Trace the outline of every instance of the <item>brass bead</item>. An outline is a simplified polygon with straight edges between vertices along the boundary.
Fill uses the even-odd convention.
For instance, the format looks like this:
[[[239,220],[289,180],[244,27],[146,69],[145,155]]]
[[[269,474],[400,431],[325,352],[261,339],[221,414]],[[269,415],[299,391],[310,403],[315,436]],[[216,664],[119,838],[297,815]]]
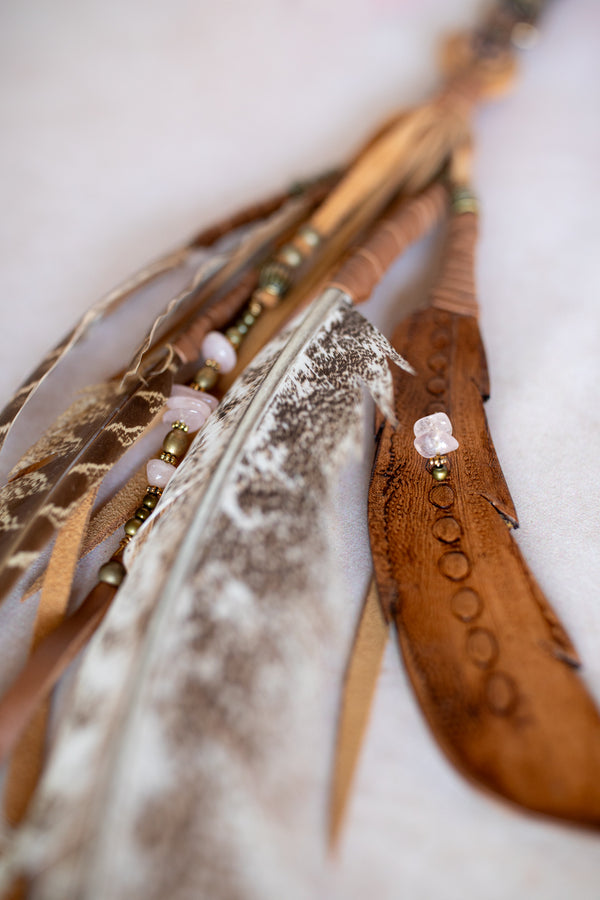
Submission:
[[[167,452],[163,450],[160,454],[159,459],[166,462],[171,465],[175,466],[178,462],[178,458],[174,454]]]
[[[431,468],[431,474],[434,479],[438,481],[443,481],[447,479],[449,473],[449,469],[445,464],[440,466],[435,466]]]
[[[277,257],[287,265],[293,268],[299,267],[302,261],[302,256],[299,250],[292,244],[286,244],[278,252]]]
[[[298,237],[311,248],[316,248],[321,242],[321,238],[317,231],[310,226],[303,226],[298,233]]]
[[[239,331],[240,335],[244,336],[248,333],[249,327],[245,322],[244,319],[239,319],[235,324],[235,328]]]
[[[254,325],[257,318],[248,311],[243,315],[242,322],[249,328]]]
[[[122,563],[117,560],[112,559],[100,568],[98,575],[98,581],[106,583],[118,587],[122,582],[126,576],[126,570]]]
[[[184,455],[189,445],[189,439],[185,432],[178,429],[172,429],[165,437],[162,444],[162,450],[179,458]]]
[[[187,433],[189,429],[187,425],[182,421],[179,420],[173,423],[172,424],[172,429],[177,429],[183,432]]]
[[[194,382],[191,386],[200,391],[209,391],[215,386],[218,380],[218,372],[213,368],[205,365],[197,372],[194,378]]]
[[[138,519],[143,522],[150,517],[152,511],[145,506],[141,506],[135,511],[134,516],[137,520]]]
[[[455,214],[474,213],[478,213],[478,204],[475,194],[467,187],[459,187],[454,189],[452,196],[452,210]]]
[[[236,325],[227,329],[225,333],[226,338],[228,339],[234,348],[238,348],[242,344],[243,337]]]
[[[263,306],[256,300],[251,300],[248,305],[248,313],[253,316],[255,320],[260,317],[263,311]]]
[[[159,498],[156,494],[152,493],[146,493],[143,499],[142,503],[144,507],[151,511],[155,509],[158,502]]]
[[[218,374],[220,368],[219,364],[216,360],[210,359],[206,359],[204,363],[204,366],[208,367],[215,370]]]
[[[142,524],[141,520],[134,517],[126,521],[124,528],[125,533],[131,536],[131,537],[135,536]]]
[[[155,485],[148,485],[146,489],[146,495],[150,494],[155,495],[158,499],[162,495],[163,489]]]

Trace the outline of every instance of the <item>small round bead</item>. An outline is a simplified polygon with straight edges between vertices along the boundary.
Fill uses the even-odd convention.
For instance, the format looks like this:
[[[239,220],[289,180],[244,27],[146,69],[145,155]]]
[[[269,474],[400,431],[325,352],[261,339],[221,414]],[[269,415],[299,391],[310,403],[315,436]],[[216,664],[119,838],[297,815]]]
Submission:
[[[120,561],[112,559],[101,567],[98,574],[98,581],[106,583],[115,586],[120,586],[126,575],[126,571],[124,566]]]
[[[147,493],[144,497],[142,503],[144,507],[151,511],[155,509],[160,498],[155,494]]]
[[[150,485],[162,488],[166,487],[169,481],[176,472],[176,467],[160,459],[150,459],[147,465],[147,475]]]
[[[202,343],[201,350],[203,357],[207,360],[213,360],[218,363],[220,371],[224,373],[228,373],[234,369],[237,361],[237,357],[234,349],[226,337],[219,332],[215,331],[211,331],[205,337]]]
[[[204,366],[194,375],[194,382],[201,391],[207,391],[214,387],[218,380],[218,373],[212,367]]]
[[[178,429],[172,429],[165,437],[162,444],[162,449],[167,452],[177,457],[180,457],[184,455],[189,445],[189,439],[185,433]]]
[[[135,512],[133,516],[143,522],[149,518],[151,514],[151,510],[144,506],[140,506]]]
[[[263,310],[263,306],[256,300],[251,300],[248,305],[248,312],[253,316],[255,320],[262,314]]]
[[[254,325],[256,318],[253,314],[248,311],[243,315],[243,322],[248,328]]]
[[[245,336],[248,332],[249,328],[242,318],[236,322],[235,327],[240,334],[240,335]]]
[[[290,244],[283,246],[280,250],[277,255],[283,262],[293,268],[297,268],[302,263],[302,255],[296,247]]]
[[[238,348],[242,344],[243,337],[236,325],[227,329],[225,333],[226,338],[228,339],[234,348]]]
[[[313,248],[317,247],[321,242],[321,238],[317,231],[310,226],[303,226],[298,233],[298,237],[310,247]]]
[[[125,523],[124,529],[125,533],[133,537],[137,532],[142,524],[142,520],[133,517]]]
[[[445,464],[440,466],[435,466],[431,468],[431,474],[434,479],[438,481],[442,481],[447,479],[449,473],[449,469]]]

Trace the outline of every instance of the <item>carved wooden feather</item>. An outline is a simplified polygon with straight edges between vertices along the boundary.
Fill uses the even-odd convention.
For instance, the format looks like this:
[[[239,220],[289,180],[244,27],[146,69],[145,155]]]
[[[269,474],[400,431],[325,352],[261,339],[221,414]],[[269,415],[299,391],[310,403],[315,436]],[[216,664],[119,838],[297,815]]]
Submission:
[[[472,276],[473,214],[454,219],[445,266],[430,308],[416,313],[399,326],[392,341],[400,353],[408,351],[418,377],[394,380],[397,412],[407,424],[436,411],[447,411],[460,446],[452,455],[449,480],[437,483],[414,448],[412,429],[382,425],[370,492],[370,530],[377,584],[386,613],[395,621],[404,658],[415,692],[435,737],[455,765],[478,784],[532,810],[596,827],[600,826],[600,716],[575,668],[578,662],[574,648],[523,559],[510,530],[518,521],[490,436],[483,407],[489,391],[486,361],[477,323]]]
[[[141,530],[129,575],[94,640],[78,676],[73,702],[30,817],[4,867],[24,866],[35,879],[35,897],[74,896],[124,898],[219,896],[261,898],[278,888],[289,897],[290,864],[280,856],[281,820],[297,835],[298,865],[303,869],[321,855],[324,809],[303,795],[302,780],[316,770],[325,782],[329,770],[328,735],[319,725],[329,655],[342,652],[349,625],[331,554],[329,503],[336,475],[349,454],[361,452],[363,384],[390,416],[390,358],[403,365],[382,336],[353,309],[343,293],[330,289],[287,331],[268,346],[234,386],[198,438],[161,501],[163,511],[145,535]],[[160,782],[148,776],[161,761],[167,764]]]

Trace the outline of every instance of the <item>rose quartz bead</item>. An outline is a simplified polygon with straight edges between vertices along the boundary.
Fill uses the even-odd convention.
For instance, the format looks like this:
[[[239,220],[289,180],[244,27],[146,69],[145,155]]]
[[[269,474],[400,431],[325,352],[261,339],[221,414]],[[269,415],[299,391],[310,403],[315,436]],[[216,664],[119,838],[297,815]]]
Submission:
[[[155,486],[161,488],[167,487],[166,486],[176,470],[176,467],[160,459],[151,459],[147,465],[147,476],[149,485]]]
[[[172,409],[189,410],[193,410],[204,413],[207,418],[211,411],[211,407],[199,397],[193,399],[189,399],[185,397],[170,397],[167,401],[167,408]]]
[[[414,425],[414,436],[418,437],[426,432],[437,431],[447,432],[448,434],[452,434],[452,426],[449,417],[444,412],[438,412],[417,420]]]
[[[219,402],[216,397],[203,391],[198,391],[183,385],[174,385],[171,392],[171,397],[188,397],[195,401],[201,401],[209,406],[213,410],[218,406]]]
[[[186,409],[167,409],[161,420],[166,424],[172,425],[174,422],[181,421],[185,423],[191,433],[198,431],[202,426],[206,420],[207,416],[204,412],[197,410],[188,408]]]
[[[415,449],[425,458],[430,458],[443,455],[456,450],[459,446],[458,442],[452,435],[445,431],[437,430],[432,430],[418,436],[414,442]]]
[[[202,355],[205,360],[213,360],[218,363],[220,372],[227,373],[233,370],[237,361],[236,353],[231,343],[220,332],[212,331],[207,334],[202,343],[201,348]]]

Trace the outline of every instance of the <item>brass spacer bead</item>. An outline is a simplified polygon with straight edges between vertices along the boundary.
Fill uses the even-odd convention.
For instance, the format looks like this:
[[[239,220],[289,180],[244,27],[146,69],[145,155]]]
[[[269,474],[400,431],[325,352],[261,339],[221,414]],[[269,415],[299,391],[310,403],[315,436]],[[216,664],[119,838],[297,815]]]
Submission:
[[[189,444],[189,439],[186,433],[181,430],[176,430],[172,429],[165,437],[162,444],[162,450],[166,453],[178,458],[182,457],[185,453]]]
[[[117,550],[113,557],[119,557],[124,551],[131,540],[132,539],[130,535],[125,535],[120,542]]]
[[[146,508],[151,511],[155,509],[157,505],[159,498],[160,497],[153,493],[146,493],[141,504]]]
[[[211,359],[207,359],[204,363],[204,367],[207,367],[213,369],[217,372],[219,372],[220,367],[218,362],[215,360]]]
[[[259,318],[263,311],[263,305],[258,301],[252,298],[248,305],[248,313],[253,316],[255,320]]]
[[[130,536],[134,537],[141,526],[142,522],[139,518],[132,517],[125,523],[124,528],[125,533]]]
[[[152,511],[145,506],[141,506],[136,510],[134,514],[134,518],[138,519],[143,522],[149,518],[152,513]]]
[[[189,431],[187,424],[185,424],[185,422],[179,420],[175,422],[171,426],[173,430],[179,430],[186,433]]]
[[[225,335],[232,345],[236,349],[240,346],[243,340],[243,337],[239,330],[236,326],[232,326],[226,330]]]
[[[173,453],[167,452],[163,450],[160,454],[159,458],[169,464],[174,466],[178,464],[178,459]]]
[[[146,495],[150,494],[155,495],[158,497],[162,496],[163,489],[158,486],[154,485],[148,485],[146,488]]]
[[[215,386],[218,380],[218,372],[213,368],[205,365],[198,371],[194,377],[194,381],[189,386],[198,391],[209,391]]]
[[[98,581],[118,587],[122,582],[126,576],[126,571],[124,565],[117,560],[112,559],[100,568],[98,575]]]

